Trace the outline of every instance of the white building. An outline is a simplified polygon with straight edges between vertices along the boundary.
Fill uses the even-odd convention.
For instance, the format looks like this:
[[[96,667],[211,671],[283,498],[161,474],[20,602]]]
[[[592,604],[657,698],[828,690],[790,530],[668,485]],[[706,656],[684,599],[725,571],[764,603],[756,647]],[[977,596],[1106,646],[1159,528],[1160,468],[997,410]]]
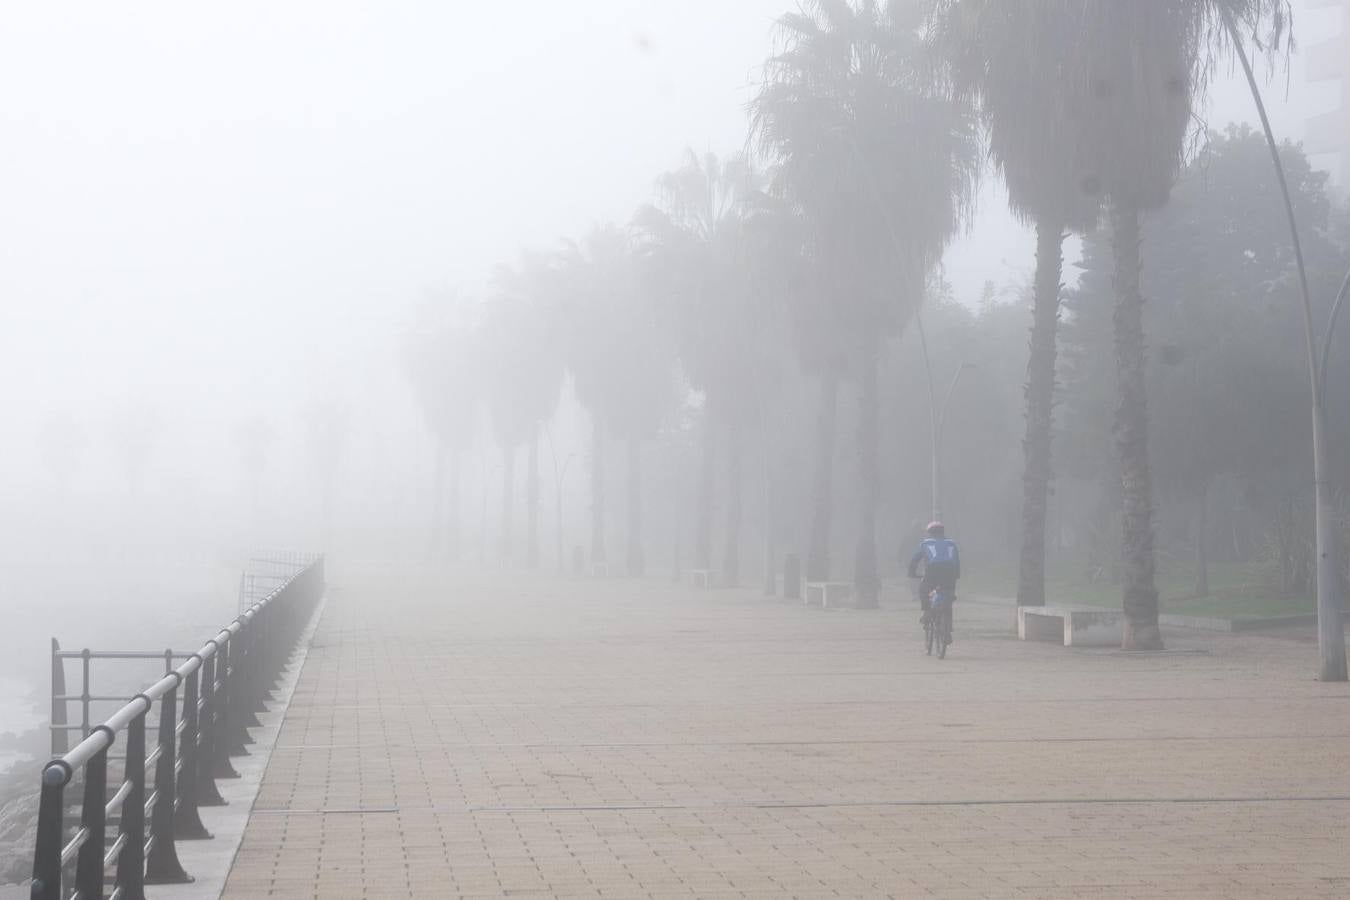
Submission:
[[[1350,0],[1307,0],[1307,8],[1317,10],[1330,10],[1339,8],[1342,12],[1340,31],[1332,36],[1309,41],[1305,46],[1307,79],[1311,82],[1339,83],[1340,87],[1339,101],[1332,111],[1307,119],[1305,147],[1310,154],[1335,154],[1340,158],[1332,170],[1333,176],[1342,189],[1350,189]]]

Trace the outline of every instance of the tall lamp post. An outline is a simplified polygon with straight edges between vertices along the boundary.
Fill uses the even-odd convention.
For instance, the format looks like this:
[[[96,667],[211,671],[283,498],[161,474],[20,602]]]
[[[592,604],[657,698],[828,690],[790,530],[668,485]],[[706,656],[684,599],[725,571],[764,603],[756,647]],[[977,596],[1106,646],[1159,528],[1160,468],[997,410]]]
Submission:
[[[1254,73],[1235,20],[1226,9],[1220,9],[1224,24],[1240,61],[1255,103],[1271,155],[1290,228],[1301,292],[1311,391],[1315,509],[1317,618],[1321,681],[1347,681],[1346,651],[1342,617],[1340,582],[1341,575],[1333,514],[1334,509],[1328,462],[1327,429],[1325,404],[1326,370],[1331,338],[1341,304],[1350,286],[1349,276],[1336,301],[1323,341],[1320,362],[1316,342],[1311,300],[1298,227],[1279,150]]]

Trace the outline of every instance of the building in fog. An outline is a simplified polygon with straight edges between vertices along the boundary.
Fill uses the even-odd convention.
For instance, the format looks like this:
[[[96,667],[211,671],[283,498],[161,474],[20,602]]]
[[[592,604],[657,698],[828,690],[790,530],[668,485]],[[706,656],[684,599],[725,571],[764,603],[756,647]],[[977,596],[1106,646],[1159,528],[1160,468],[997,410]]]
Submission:
[[[1336,154],[1339,158],[1332,168],[1333,176],[1342,189],[1350,189],[1350,0],[1307,0],[1310,9],[1341,9],[1341,27],[1334,36],[1310,43],[1306,47],[1307,78],[1313,82],[1334,82],[1340,84],[1340,96],[1335,108],[1329,112],[1308,119],[1305,146],[1310,154]]]

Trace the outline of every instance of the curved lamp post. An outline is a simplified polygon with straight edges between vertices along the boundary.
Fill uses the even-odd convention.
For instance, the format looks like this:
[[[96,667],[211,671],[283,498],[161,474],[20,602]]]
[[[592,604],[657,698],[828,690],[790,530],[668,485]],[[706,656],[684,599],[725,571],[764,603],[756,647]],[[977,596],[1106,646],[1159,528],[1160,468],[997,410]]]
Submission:
[[[1324,338],[1320,360],[1317,346],[1310,293],[1297,223],[1279,150],[1253,70],[1234,19],[1226,9],[1220,9],[1222,18],[1242,67],[1258,111],[1279,184],[1294,248],[1301,293],[1310,380],[1313,423],[1313,456],[1315,488],[1317,621],[1320,663],[1319,680],[1344,682],[1348,679],[1340,591],[1340,569],[1333,511],[1333,501],[1328,463],[1327,430],[1325,407],[1325,377],[1332,336],[1342,302],[1350,288],[1350,275],[1346,280],[1335,303]]]

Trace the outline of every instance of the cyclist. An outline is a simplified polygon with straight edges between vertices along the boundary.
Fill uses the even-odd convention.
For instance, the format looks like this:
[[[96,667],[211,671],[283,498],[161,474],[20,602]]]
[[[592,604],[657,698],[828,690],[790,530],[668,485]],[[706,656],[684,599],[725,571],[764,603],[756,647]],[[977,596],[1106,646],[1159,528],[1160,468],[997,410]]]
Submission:
[[[921,623],[927,624],[930,607],[930,597],[934,590],[942,590],[950,603],[956,600],[956,583],[960,575],[960,556],[956,543],[945,536],[945,528],[941,522],[933,521],[926,527],[926,535],[909,561],[908,574],[910,578],[918,578],[918,568],[922,563],[924,570],[918,590],[922,612]]]

